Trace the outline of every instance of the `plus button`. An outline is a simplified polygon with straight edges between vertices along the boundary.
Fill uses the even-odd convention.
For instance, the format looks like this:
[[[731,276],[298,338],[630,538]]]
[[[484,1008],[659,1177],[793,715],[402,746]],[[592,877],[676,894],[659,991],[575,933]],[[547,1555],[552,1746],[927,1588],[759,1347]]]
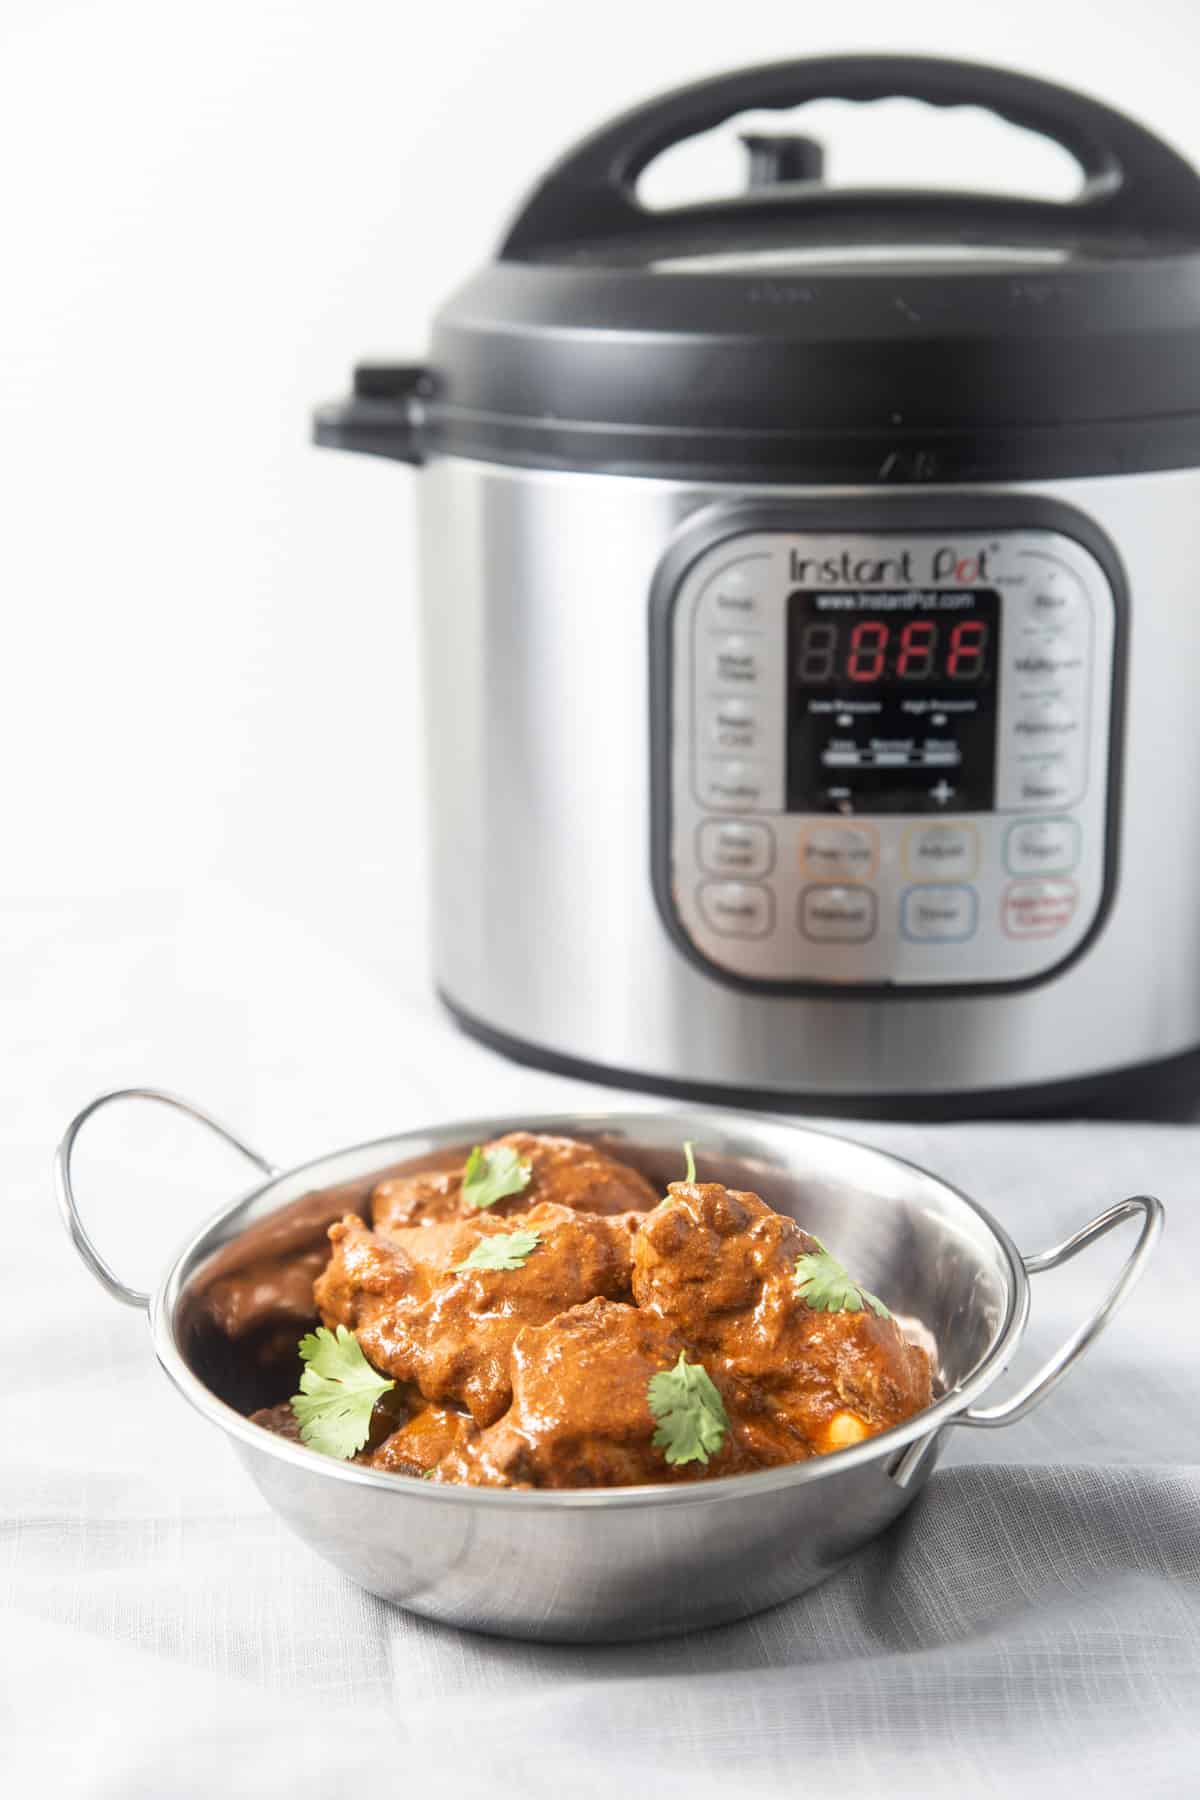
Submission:
[[[940,806],[944,807],[957,790],[948,785],[943,777],[930,791],[931,798]]]

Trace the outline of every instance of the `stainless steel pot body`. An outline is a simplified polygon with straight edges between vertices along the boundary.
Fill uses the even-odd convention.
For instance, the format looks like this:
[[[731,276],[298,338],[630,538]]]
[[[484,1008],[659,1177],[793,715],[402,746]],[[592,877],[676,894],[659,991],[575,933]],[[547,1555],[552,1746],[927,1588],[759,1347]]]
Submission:
[[[516,1051],[590,1073],[827,1105],[878,1095],[930,1099],[1025,1094],[1171,1057],[1200,1046],[1200,727],[1193,695],[1200,668],[1200,613],[1191,593],[1200,559],[1200,473],[1185,471],[989,489],[922,489],[923,499],[1025,493],[1064,502],[1094,521],[1120,554],[1130,590],[1127,699],[1116,894],[1103,928],[1079,959],[1043,985],[1006,994],[784,997],[738,991],[685,958],[664,927],[651,890],[648,611],[654,571],[683,522],[715,500],[834,499],[879,510],[904,503],[904,490],[733,489],[657,480],[529,471],[438,458],[421,471],[422,600],[436,976],[443,995],[468,1023]]]
[[[1025,1262],[997,1222],[944,1181],[900,1160],[827,1134],[720,1112],[599,1114],[464,1121],[343,1151],[283,1175],[198,1109],[153,1090],[104,1096],[73,1121],[58,1155],[59,1196],[69,1230],[91,1270],[119,1300],[148,1308],[157,1358],[187,1400],[225,1432],[270,1505],[318,1554],[374,1594],[428,1617],[480,1631],[547,1640],[598,1641],[653,1637],[736,1619],[806,1591],[898,1516],[921,1489],[936,1459],[941,1436],[949,1426],[1001,1427],[1032,1409],[1103,1326],[1140,1272],[1162,1222],[1158,1202],[1139,1198],[1111,1207],[1063,1244]],[[822,1235],[872,1288],[885,1294],[903,1327],[933,1353],[941,1395],[931,1409],[903,1426],[842,1453],[762,1473],[685,1486],[527,1493],[444,1487],[333,1461],[271,1435],[227,1407],[208,1386],[188,1324],[188,1286],[223,1245],[274,1210],[307,1194],[436,1151],[482,1141],[516,1126],[571,1134],[611,1148],[661,1183],[677,1174],[682,1142],[693,1139],[703,1175],[757,1191]],[[127,1287],[104,1260],[81,1222],[71,1182],[71,1156],[77,1132],[98,1105],[132,1096],[181,1107],[230,1139],[269,1177],[190,1237],[153,1297]],[[1027,1274],[1064,1260],[1126,1218],[1138,1216],[1143,1229],[1122,1275],[1095,1314],[1005,1404],[978,1405],[1016,1351],[1030,1306]]]

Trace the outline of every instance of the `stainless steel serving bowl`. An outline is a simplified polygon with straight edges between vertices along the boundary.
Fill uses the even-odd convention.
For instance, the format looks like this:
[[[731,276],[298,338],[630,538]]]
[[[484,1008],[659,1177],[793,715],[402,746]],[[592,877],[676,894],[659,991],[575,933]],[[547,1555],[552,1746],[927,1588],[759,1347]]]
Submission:
[[[934,1466],[943,1434],[954,1426],[997,1428],[1018,1420],[1040,1402],[1100,1331],[1142,1272],[1162,1225],[1161,1204],[1141,1195],[1115,1204],[1056,1247],[1024,1258],[990,1214],[938,1177],[892,1156],[810,1128],[717,1111],[624,1112],[476,1119],[398,1135],[281,1172],[197,1107],[155,1089],[105,1094],[75,1118],[65,1135],[55,1164],[60,1203],[73,1240],[92,1272],[117,1299],[148,1311],[157,1358],[184,1396],[227,1435],[269,1504],[317,1552],[370,1592],[428,1617],[478,1631],[547,1640],[594,1641],[646,1638],[729,1621],[796,1596],[827,1576],[910,1505]],[[824,1238],[934,1354],[939,1398],[906,1424],[836,1454],[763,1472],[677,1486],[531,1492],[442,1486],[332,1460],[267,1433],[221,1400],[203,1376],[187,1317],[188,1288],[237,1235],[305,1195],[489,1139],[517,1127],[585,1138],[637,1166],[658,1183],[679,1176],[681,1144],[694,1139],[703,1177],[753,1190]],[[128,1287],[102,1258],[81,1220],[72,1188],[71,1155],[79,1129],[99,1106],[131,1097],[161,1101],[198,1118],[249,1157],[264,1177],[249,1194],[226,1206],[182,1247],[153,1296]],[[1140,1219],[1138,1241],[1104,1302],[1008,1400],[980,1407],[1021,1341],[1030,1306],[1029,1276],[1062,1263],[1125,1219]]]

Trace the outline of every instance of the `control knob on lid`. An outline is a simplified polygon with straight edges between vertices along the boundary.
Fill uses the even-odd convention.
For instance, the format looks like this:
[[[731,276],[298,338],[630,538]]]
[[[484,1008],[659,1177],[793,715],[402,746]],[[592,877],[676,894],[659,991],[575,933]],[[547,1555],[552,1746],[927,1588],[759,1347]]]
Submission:
[[[752,190],[792,183],[821,181],[824,171],[824,147],[817,139],[799,134],[743,133],[740,139],[749,157],[748,186]]]

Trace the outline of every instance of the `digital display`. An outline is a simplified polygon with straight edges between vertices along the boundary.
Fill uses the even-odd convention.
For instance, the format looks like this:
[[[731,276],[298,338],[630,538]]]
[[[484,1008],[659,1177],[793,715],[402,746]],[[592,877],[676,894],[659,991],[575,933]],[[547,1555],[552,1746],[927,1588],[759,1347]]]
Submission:
[[[992,589],[797,590],[788,599],[788,811],[857,813],[987,811],[993,808],[995,777],[995,723],[1000,624],[1000,595]]]

